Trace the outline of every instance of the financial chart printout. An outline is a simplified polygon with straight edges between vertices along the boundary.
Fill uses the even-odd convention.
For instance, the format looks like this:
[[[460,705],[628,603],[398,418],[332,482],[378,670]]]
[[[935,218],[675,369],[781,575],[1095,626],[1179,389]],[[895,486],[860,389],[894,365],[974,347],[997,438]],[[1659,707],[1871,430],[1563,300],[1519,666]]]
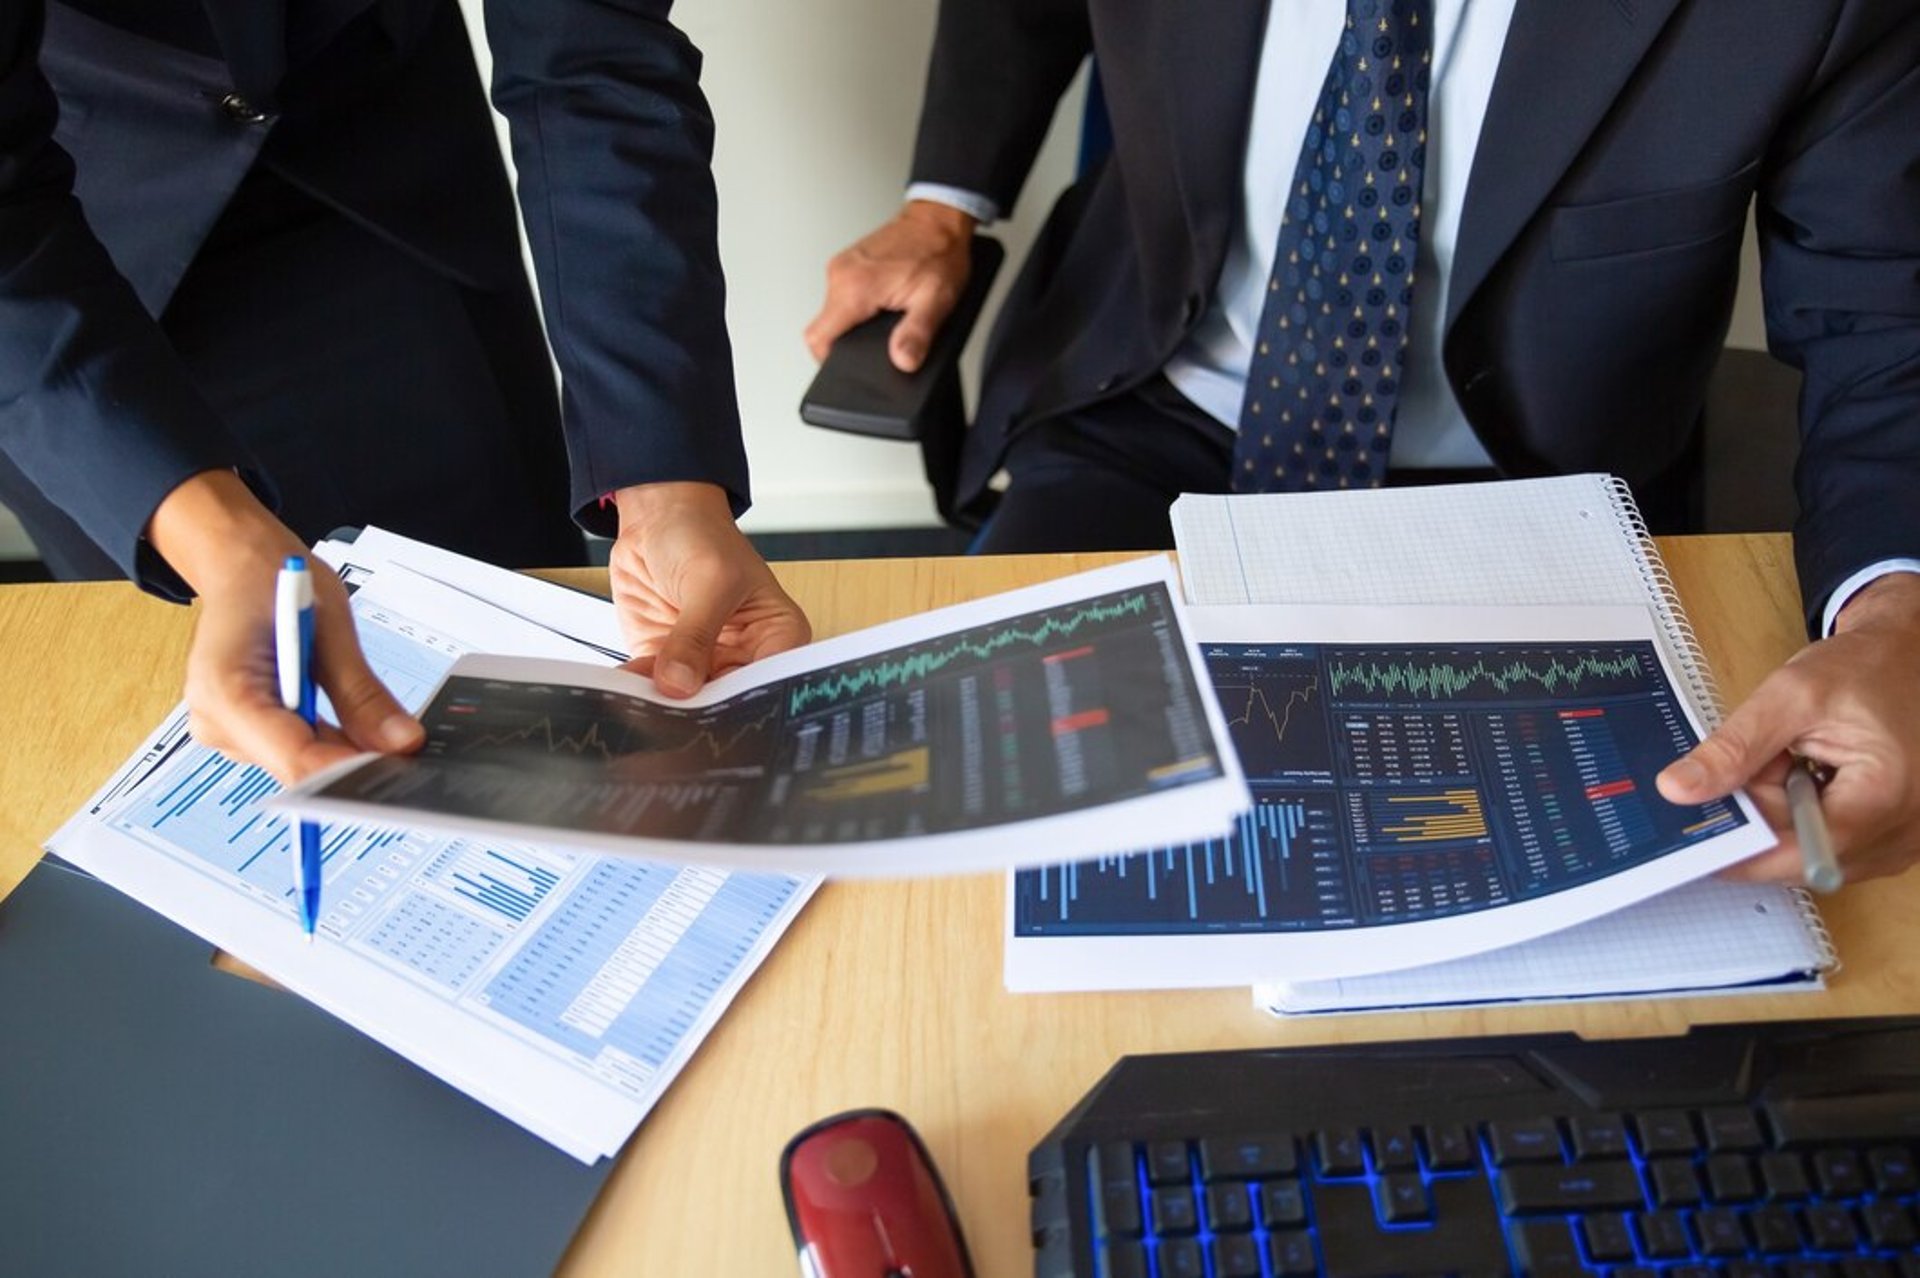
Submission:
[[[1739,831],[1753,818],[1734,800],[1679,807],[1656,794],[1655,774],[1700,739],[1650,637],[1599,642],[1287,643],[1205,642],[1201,651],[1255,801],[1229,837],[1018,873],[1012,887],[1012,930],[1015,937],[1275,934],[1366,930],[1466,916],[1556,897]]]
[[[343,822],[322,826],[323,902],[316,958],[329,966],[323,984],[345,1002],[342,1014],[415,1059],[448,1058],[450,1080],[583,1159],[614,1151],[808,894],[809,880],[602,858],[568,849]],[[191,739],[181,711],[150,742],[141,761],[93,809],[124,855],[135,849],[200,883],[181,896],[214,918],[267,916],[268,933],[296,934],[290,818],[262,806],[280,787],[259,767],[237,763]],[[501,644],[514,644],[515,621],[467,600],[443,599],[448,620],[429,624],[383,601],[369,587],[354,602],[359,631],[370,665],[404,703],[418,707],[478,632]],[[455,1029],[430,1043],[425,1027],[451,1012]],[[521,650],[565,652],[522,633]]]
[[[738,846],[860,844],[984,830],[1146,796],[1226,775],[1198,675],[1175,619],[1172,591],[1163,581],[1078,598],[795,671],[698,707],[662,703],[619,684],[539,679],[534,672],[487,678],[482,665],[457,666],[423,715],[429,742],[415,757],[377,760],[323,787],[326,798],[558,832]]]

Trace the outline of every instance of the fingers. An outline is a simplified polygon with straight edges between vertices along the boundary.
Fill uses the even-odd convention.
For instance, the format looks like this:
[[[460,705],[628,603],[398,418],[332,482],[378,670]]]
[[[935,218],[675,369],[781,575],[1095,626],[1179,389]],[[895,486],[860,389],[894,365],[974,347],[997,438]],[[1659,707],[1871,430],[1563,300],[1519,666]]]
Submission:
[[[1764,681],[1751,697],[1726,718],[1720,728],[1661,772],[1655,781],[1662,796],[1674,803],[1695,804],[1726,796],[1748,782],[1785,752],[1812,724],[1798,689],[1798,680],[1791,668],[1783,668]]]
[[[732,591],[702,589],[691,591],[681,600],[678,617],[652,654],[651,676],[661,692],[674,697],[687,697],[698,691],[708,677],[719,635],[737,601]]]
[[[871,290],[858,283],[838,284],[830,269],[828,294],[821,310],[805,328],[803,338],[815,362],[824,362],[834,342],[844,333],[878,313],[881,307],[877,290]]]
[[[361,652],[346,599],[328,572],[324,586],[320,584],[318,572],[315,626],[314,679],[327,694],[346,740],[363,751],[398,753],[417,749],[424,740],[424,729],[392,696],[375,675]]]

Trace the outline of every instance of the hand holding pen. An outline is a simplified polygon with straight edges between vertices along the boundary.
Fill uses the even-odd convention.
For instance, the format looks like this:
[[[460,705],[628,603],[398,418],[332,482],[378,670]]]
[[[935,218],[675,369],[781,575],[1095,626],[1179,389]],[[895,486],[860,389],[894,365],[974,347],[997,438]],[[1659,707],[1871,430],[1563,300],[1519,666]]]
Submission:
[[[1704,742],[1660,774],[1659,792],[1672,802],[1698,804],[1745,786],[1780,838],[1780,846],[1727,871],[1730,878],[1804,883],[1816,887],[1901,873],[1920,862],[1920,573],[1894,573],[1860,590],[1839,614],[1831,637],[1811,644],[1765,678]],[[1824,784],[1808,771],[1808,759],[1817,762]]]

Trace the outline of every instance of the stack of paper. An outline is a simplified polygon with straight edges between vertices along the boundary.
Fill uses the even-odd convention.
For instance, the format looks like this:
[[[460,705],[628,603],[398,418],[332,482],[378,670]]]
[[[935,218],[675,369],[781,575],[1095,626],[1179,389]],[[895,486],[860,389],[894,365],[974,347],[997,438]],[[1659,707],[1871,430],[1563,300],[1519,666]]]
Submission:
[[[601,858],[570,848],[336,822],[324,828],[324,910],[318,944],[306,945],[294,918],[288,821],[262,805],[278,788],[261,769],[236,764],[192,740],[177,710],[98,796],[54,837],[52,848],[584,1162],[615,1153],[679,1071],[816,887],[813,879]],[[375,671],[405,705],[418,709],[459,655],[476,650],[606,664],[621,658],[621,637],[608,603],[370,529],[355,542],[319,548],[352,588],[361,640]]]

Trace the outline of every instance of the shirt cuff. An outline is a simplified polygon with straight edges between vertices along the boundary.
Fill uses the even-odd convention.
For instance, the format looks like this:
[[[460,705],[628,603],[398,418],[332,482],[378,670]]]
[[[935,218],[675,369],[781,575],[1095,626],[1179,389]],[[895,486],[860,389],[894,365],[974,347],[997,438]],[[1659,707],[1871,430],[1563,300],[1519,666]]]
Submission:
[[[908,185],[904,198],[909,201],[924,200],[952,207],[971,216],[983,226],[993,224],[1000,216],[998,205],[990,198],[978,193],[937,183],[915,182]]]
[[[1829,638],[1834,632],[1834,626],[1839,613],[1855,594],[1882,576],[1901,572],[1920,573],[1920,559],[1906,558],[1895,558],[1876,562],[1851,575],[1836,587],[1829,597],[1823,612],[1821,634]]]

